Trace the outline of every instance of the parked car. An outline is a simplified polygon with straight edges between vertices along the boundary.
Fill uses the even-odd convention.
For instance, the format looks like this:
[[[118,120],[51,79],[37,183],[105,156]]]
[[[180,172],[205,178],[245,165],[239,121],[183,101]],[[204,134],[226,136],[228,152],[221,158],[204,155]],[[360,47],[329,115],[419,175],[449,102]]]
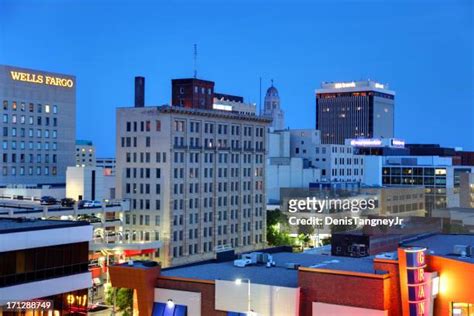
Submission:
[[[54,197],[50,196],[43,196],[42,198],[41,196],[40,203],[42,205],[53,205],[57,203],[56,199]]]
[[[70,207],[74,206],[75,200],[71,198],[65,198],[61,199],[61,206],[66,207]]]
[[[90,201],[88,201],[84,203],[84,207],[89,208],[96,207],[100,207],[102,205],[100,201],[94,200]]]

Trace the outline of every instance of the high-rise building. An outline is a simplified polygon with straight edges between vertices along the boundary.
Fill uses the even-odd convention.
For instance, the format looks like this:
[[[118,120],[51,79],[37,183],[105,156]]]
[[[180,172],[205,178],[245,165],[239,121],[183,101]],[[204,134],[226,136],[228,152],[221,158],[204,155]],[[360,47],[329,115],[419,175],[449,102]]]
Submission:
[[[94,146],[92,141],[86,140],[76,140],[76,164],[74,165],[81,167],[90,166],[94,167],[96,165],[95,146]]]
[[[2,148],[0,185],[22,185],[65,184],[66,167],[75,165],[75,158],[74,153],[76,126],[76,92],[74,76],[11,66],[0,65],[0,98],[1,102],[0,139]]]
[[[116,183],[117,197],[131,199],[131,212],[125,215],[125,235],[139,236],[146,240],[160,240],[164,243],[158,257],[164,266],[177,265],[201,260],[214,258],[217,249],[231,247],[238,252],[262,248],[266,242],[265,223],[266,219],[265,208],[266,199],[264,186],[266,153],[266,129],[270,121],[263,117],[232,112],[175,106],[154,107],[117,108],[117,147]],[[150,226],[157,231],[155,235],[149,235]]]
[[[285,124],[284,113],[282,109],[281,110],[280,99],[279,94],[277,89],[273,85],[273,81],[270,88],[268,88],[264,99],[264,110],[263,115],[271,118],[272,120],[271,126],[275,130],[281,130],[285,128]]]
[[[346,138],[370,138],[377,137],[390,138],[394,137],[394,101],[395,95],[394,91],[389,90],[387,85],[368,80],[367,81],[328,83],[322,83],[321,88],[316,90],[316,129],[321,130],[321,139],[323,144],[344,144]]]

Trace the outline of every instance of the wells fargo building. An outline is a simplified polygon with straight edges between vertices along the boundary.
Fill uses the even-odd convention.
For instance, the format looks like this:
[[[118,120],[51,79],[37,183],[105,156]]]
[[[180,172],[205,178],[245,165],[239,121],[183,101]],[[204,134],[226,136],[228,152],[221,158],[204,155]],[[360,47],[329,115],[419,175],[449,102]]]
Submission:
[[[0,186],[13,185],[64,184],[66,167],[75,165],[75,135],[76,125],[75,121],[76,113],[76,80],[74,76],[49,72],[4,65],[0,65],[0,131],[1,155]]]

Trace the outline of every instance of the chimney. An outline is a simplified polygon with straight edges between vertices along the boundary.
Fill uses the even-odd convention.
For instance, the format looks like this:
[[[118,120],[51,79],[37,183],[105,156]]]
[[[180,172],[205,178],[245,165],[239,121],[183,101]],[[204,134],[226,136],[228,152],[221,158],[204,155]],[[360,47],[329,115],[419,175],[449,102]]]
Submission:
[[[138,77],[135,77],[135,107],[144,107],[145,99],[145,78],[140,76],[136,76]]]

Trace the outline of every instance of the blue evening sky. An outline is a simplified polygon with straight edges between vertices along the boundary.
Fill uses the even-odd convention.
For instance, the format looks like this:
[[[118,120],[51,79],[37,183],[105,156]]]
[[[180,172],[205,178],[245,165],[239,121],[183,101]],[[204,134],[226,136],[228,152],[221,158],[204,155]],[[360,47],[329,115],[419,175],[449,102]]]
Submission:
[[[113,155],[115,150],[115,107],[133,105],[133,77],[140,74],[146,77],[146,102],[148,106],[170,103],[170,79],[193,76],[193,43],[198,44],[198,77],[216,81],[216,91],[244,96],[247,101],[259,102],[259,76],[263,78],[264,91],[273,79],[280,93],[287,125],[292,128],[311,128],[315,126],[315,90],[322,81],[337,81],[370,78],[388,84],[396,93],[396,136],[411,142],[436,143],[474,150],[473,23],[473,6],[470,0],[434,0],[278,1],[132,1],[0,0],[0,63],[77,75],[77,138],[94,140],[99,156]]]

